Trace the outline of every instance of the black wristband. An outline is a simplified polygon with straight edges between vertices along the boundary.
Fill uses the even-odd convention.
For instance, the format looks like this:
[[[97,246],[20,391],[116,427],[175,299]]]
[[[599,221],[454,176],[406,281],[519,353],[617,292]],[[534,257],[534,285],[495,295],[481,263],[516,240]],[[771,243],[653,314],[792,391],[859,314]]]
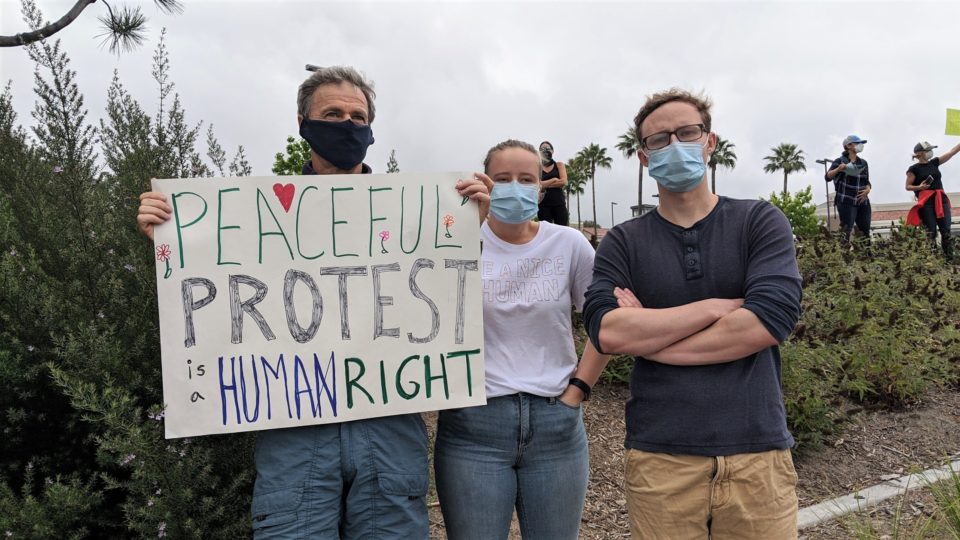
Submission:
[[[591,391],[591,386],[584,381],[578,378],[574,377],[569,380],[569,385],[575,386],[581,390],[584,395],[583,400],[586,401],[590,399]]]

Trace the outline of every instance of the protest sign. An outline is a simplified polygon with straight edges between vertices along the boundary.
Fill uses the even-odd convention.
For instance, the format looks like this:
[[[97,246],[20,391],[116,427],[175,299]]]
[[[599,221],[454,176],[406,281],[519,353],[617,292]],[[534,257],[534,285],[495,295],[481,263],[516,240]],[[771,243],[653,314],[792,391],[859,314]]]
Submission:
[[[946,125],[945,134],[948,135],[960,136],[960,110],[952,109],[946,109]]]
[[[456,194],[455,181],[470,174],[382,174],[221,179],[154,179],[153,189],[166,194],[174,212],[169,221],[155,229],[155,239],[166,433],[168,438],[308,425],[485,404],[479,227],[476,203]]]

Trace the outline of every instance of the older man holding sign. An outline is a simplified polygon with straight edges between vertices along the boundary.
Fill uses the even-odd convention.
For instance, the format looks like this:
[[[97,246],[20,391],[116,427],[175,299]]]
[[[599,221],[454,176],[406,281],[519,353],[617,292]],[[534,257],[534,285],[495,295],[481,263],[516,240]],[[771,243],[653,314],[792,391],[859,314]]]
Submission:
[[[254,533],[257,538],[427,538],[427,434],[419,411],[484,404],[482,318],[478,284],[479,234],[474,203],[479,205],[481,222],[489,206],[489,194],[480,176],[458,181],[456,174],[346,176],[372,172],[362,161],[373,138],[370,127],[375,115],[373,86],[351,67],[318,68],[300,87],[297,100],[300,134],[312,147],[311,161],[304,165],[303,177],[190,180],[153,180],[153,191],[142,194],[137,224],[156,246],[167,437],[260,430],[255,457],[257,472],[252,511]]]

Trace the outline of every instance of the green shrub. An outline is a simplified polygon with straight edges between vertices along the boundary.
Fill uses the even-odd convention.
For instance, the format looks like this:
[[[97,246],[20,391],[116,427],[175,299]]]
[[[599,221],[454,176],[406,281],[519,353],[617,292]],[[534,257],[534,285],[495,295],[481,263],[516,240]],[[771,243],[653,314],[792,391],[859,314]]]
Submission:
[[[26,49],[36,63],[34,125],[29,132],[17,124],[9,87],[0,95],[0,389],[0,533],[16,538],[121,538],[125,537],[232,538],[249,536],[249,501],[253,479],[252,436],[241,435],[165,441],[162,430],[162,402],[156,298],[152,254],[148,241],[137,232],[134,221],[137,198],[150,177],[208,176],[212,173],[195,148],[200,126],[189,126],[169,78],[169,65],[162,40],[156,53],[153,74],[160,89],[160,111],[154,118],[144,112],[115,76],[109,88],[106,116],[98,128],[90,125],[69,59],[57,41],[46,40]],[[216,169],[223,170],[222,151],[208,132],[209,153]],[[42,20],[31,3],[26,1],[28,21],[35,27]],[[246,173],[241,151],[229,170]]]
[[[794,234],[798,237],[807,237],[817,234],[822,224],[822,220],[816,215],[816,205],[812,201],[812,187],[808,186],[795,194],[787,193],[771,193],[769,201],[783,212],[790,222]]]

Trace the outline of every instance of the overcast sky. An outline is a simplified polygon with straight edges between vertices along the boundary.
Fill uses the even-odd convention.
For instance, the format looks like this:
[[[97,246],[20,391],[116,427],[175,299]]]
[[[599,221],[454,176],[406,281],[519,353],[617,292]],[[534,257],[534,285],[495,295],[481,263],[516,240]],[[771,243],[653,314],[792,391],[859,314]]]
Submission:
[[[150,18],[149,42],[137,51],[116,57],[98,46],[103,3],[92,4],[72,26],[57,34],[71,58],[92,119],[102,116],[113,70],[148,111],[156,110],[157,92],[149,68],[161,27],[166,27],[173,79],[190,121],[211,123],[228,153],[243,144],[256,175],[269,175],[273,156],[296,131],[296,91],[306,63],[354,65],[374,80],[378,94],[375,138],[366,161],[381,173],[393,148],[403,172],[478,169],[488,147],[506,138],[554,142],[557,160],[565,161],[590,142],[601,144],[614,157],[612,169],[597,172],[597,212],[600,225],[608,225],[613,200],[617,222],[627,219],[637,196],[637,160],[624,158],[614,146],[649,93],[673,86],[705,91],[714,101],[714,131],[736,145],[737,168],[717,171],[719,193],[752,199],[782,188],[782,173],[763,173],[763,159],[779,142],[797,143],[807,156],[807,172],[790,176],[791,191],[813,184],[816,203],[825,201],[823,170],[814,159],[839,156],[842,137],[854,132],[869,141],[862,156],[870,162],[873,203],[909,201],[903,185],[914,143],[926,139],[944,150],[960,141],[944,135],[946,108],[960,108],[959,2],[402,2],[228,1],[186,0],[182,16],[163,15],[149,2],[138,2]],[[0,80],[13,82],[14,101],[21,123],[31,122],[33,67],[22,48],[0,48]],[[0,0],[0,34],[24,32],[17,0]],[[47,18],[56,19],[68,10],[74,0],[36,0]],[[960,192],[960,161],[944,166],[946,190]],[[644,203],[654,203],[655,182],[645,177]],[[581,203],[584,220],[591,217],[589,189]]]

